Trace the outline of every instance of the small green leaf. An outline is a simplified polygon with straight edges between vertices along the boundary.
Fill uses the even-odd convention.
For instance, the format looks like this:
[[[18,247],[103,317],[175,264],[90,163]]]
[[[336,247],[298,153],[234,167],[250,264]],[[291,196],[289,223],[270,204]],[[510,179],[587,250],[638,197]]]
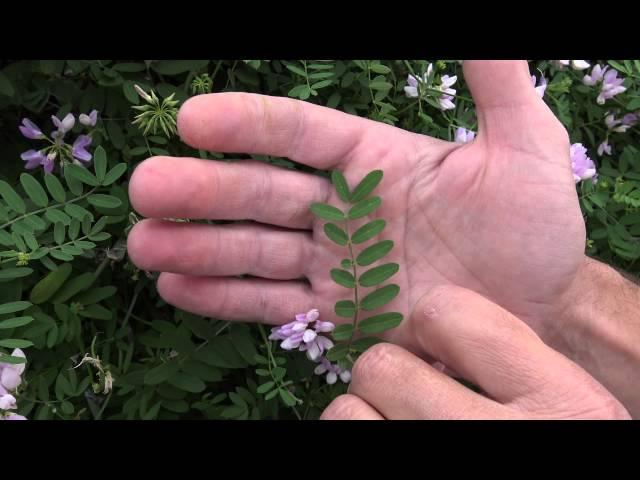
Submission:
[[[331,269],[330,274],[331,278],[338,284],[347,288],[355,288],[355,280],[353,275],[349,272],[345,270],[339,269]]]
[[[116,208],[122,205],[121,200],[115,196],[102,194],[93,194],[88,197],[87,200],[89,203],[97,207],[104,208]]]
[[[364,287],[370,287],[378,285],[385,281],[399,271],[399,264],[395,263],[388,263],[370,269],[363,273],[358,280],[360,285]]]
[[[96,148],[93,156],[94,168],[96,177],[100,183],[104,180],[106,172],[107,166],[107,162],[106,153],[103,147],[101,145]]]
[[[16,212],[22,214],[26,213],[26,206],[23,200],[9,184],[5,180],[0,180],[0,195],[6,202],[9,207]]]
[[[11,82],[8,77],[4,72],[0,71],[0,94],[10,97],[14,97],[15,90]]]
[[[42,207],[46,207],[49,202],[46,192],[40,183],[32,176],[26,173],[22,173],[20,177],[20,181],[25,191],[29,197],[37,206]]]
[[[71,175],[70,170],[64,167],[63,173],[66,182],[69,189],[74,195],[78,196],[82,195],[83,191],[83,183]],[[80,168],[82,167],[77,167]]]
[[[391,284],[383,287],[372,292],[363,298],[361,302],[361,308],[364,310],[373,310],[381,307],[393,300],[398,294],[400,290],[399,286],[395,284]]]
[[[343,229],[336,225],[332,223],[326,223],[324,226],[324,231],[328,238],[339,245],[343,246],[347,245],[348,237],[346,233]]]
[[[338,344],[333,347],[327,351],[326,356],[327,359],[333,362],[337,361],[346,357],[349,351],[347,344]]]
[[[351,238],[352,243],[357,244],[362,243],[372,238],[378,234],[384,229],[386,225],[386,221],[382,219],[376,219],[364,225],[358,229],[354,232]]]
[[[340,199],[345,202],[350,202],[350,194],[348,185],[344,176],[341,172],[337,170],[333,170],[331,174],[331,179],[335,189]]]
[[[352,268],[353,264],[351,260],[349,259],[343,259],[341,262],[341,266],[346,269],[351,268]]]
[[[277,396],[279,391],[278,389],[275,389],[265,395],[265,400],[270,400]]]
[[[257,392],[261,394],[267,393],[269,391],[275,386],[275,382],[271,381],[268,382],[263,384],[262,384],[257,388]]]
[[[346,218],[343,212],[337,208],[331,205],[320,203],[315,203],[310,206],[312,213],[320,218],[327,220],[336,221],[344,221]]]
[[[16,301],[12,302],[5,303],[0,305],[0,315],[12,313],[25,310],[33,305],[32,303],[27,301]]]
[[[632,111],[640,108],[640,97],[634,97],[636,98],[632,98],[627,105],[627,110]]]
[[[178,362],[174,361],[170,361],[166,363],[163,363],[147,371],[144,377],[144,385],[156,385],[164,382],[175,375],[179,371],[179,366]]]
[[[377,196],[373,197],[367,198],[361,201],[356,204],[349,210],[348,215],[348,219],[355,219],[363,217],[371,213],[381,205],[381,198]]]
[[[114,166],[105,176],[103,182],[102,180],[102,185],[107,186],[112,184],[118,179],[126,172],[128,167],[126,163],[119,163]]]
[[[6,355],[0,355],[0,360],[1,358],[2,363],[6,363],[15,365],[22,364],[26,363],[26,358],[22,357]]]
[[[370,194],[374,190],[381,180],[383,176],[383,170],[375,170],[366,175],[364,179],[359,183],[353,191],[351,197],[351,202],[356,203],[362,200]]]
[[[54,258],[63,261],[68,262],[66,261],[71,261],[73,260],[73,256],[65,253],[59,250],[52,250],[48,253]]]
[[[59,179],[55,175],[51,174],[45,174],[45,183],[49,192],[54,200],[60,203],[64,203],[66,200],[66,194],[63,186]]]
[[[349,340],[353,335],[354,328],[352,324],[343,324],[336,327],[332,332],[333,338],[337,341],[342,341]]]
[[[100,182],[98,180],[91,172],[85,168],[74,164],[68,164],[64,166],[65,174],[69,173],[70,176],[83,183],[92,186],[98,186]]]
[[[16,268],[12,268],[0,269],[0,281],[6,281],[15,279],[25,277],[29,275],[33,272],[33,269],[26,267],[18,267]]]
[[[390,68],[384,65],[380,64],[370,64],[370,69],[374,72],[380,74],[387,74],[391,72]]]
[[[94,288],[79,295],[73,300],[83,305],[87,305],[96,303],[111,297],[117,292],[117,288],[114,286],[106,286],[102,287]]]
[[[112,236],[107,232],[100,232],[96,234],[91,234],[88,238],[92,241],[93,241],[97,242],[106,240],[110,238]]]
[[[32,316],[23,316],[21,317],[17,317],[1,321],[0,322],[0,329],[10,329],[20,327],[26,325],[30,323],[34,320]]]
[[[204,382],[200,379],[196,377],[185,372],[178,372],[177,374],[168,379],[168,383],[181,390],[193,393],[199,393],[205,390],[206,386]]]
[[[342,300],[337,302],[336,303],[334,309],[335,312],[338,316],[346,318],[351,318],[355,315],[356,307],[353,301],[349,300]]]
[[[388,312],[361,320],[358,324],[358,330],[364,334],[374,334],[382,332],[389,329],[397,327],[402,322],[403,316],[397,312]]]
[[[57,292],[53,298],[52,303],[64,303],[80,292],[89,288],[95,279],[92,272],[86,272],[73,278],[65,283]]]
[[[73,203],[68,203],[64,208],[66,213],[72,217],[77,219],[81,221],[87,216],[93,218],[93,215],[89,211],[82,207],[78,205]]]
[[[369,85],[372,90],[388,90],[392,88],[393,86],[391,83],[383,81],[374,81],[369,84]]]
[[[65,235],[65,225],[61,222],[56,222],[54,226],[54,240],[58,246],[64,243]]]
[[[71,219],[67,214],[58,209],[53,209],[49,208],[45,213],[45,217],[50,221],[55,224],[56,222],[60,222],[64,225],[68,225]]]
[[[45,302],[51,298],[62,286],[67,280],[71,274],[72,270],[71,264],[67,263],[61,265],[55,270],[51,272],[39,281],[33,288],[30,295],[30,300],[35,304],[40,304]]]
[[[285,404],[286,405],[290,407],[294,406],[297,402],[295,398],[287,389],[283,388],[282,388],[278,390],[281,398],[282,400]]]
[[[99,304],[93,304],[86,306],[81,310],[80,310],[78,314],[83,317],[100,320],[112,320],[112,311],[104,307]]]
[[[69,415],[73,414],[74,410],[74,408],[73,404],[68,401],[64,400],[60,405],[60,409],[64,414]]]
[[[0,347],[11,348],[27,348],[33,346],[33,342],[27,340],[15,339],[6,339],[4,340],[0,340]]]
[[[354,351],[361,353],[365,351],[372,346],[378,343],[382,343],[385,341],[376,337],[363,337],[354,341],[351,346]]]

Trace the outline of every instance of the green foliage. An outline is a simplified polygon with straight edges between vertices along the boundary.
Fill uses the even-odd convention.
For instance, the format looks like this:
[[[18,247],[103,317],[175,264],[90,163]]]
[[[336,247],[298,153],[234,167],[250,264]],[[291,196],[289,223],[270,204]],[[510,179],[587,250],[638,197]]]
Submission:
[[[347,247],[349,256],[340,263],[343,268],[334,268],[329,272],[332,280],[340,286],[353,290],[354,300],[339,300],[335,305],[335,312],[338,316],[350,318],[352,323],[339,325],[332,335],[336,343],[327,353],[327,359],[340,362],[341,368],[347,369],[351,367],[363,349],[354,348],[354,339],[357,331],[364,334],[377,333],[396,327],[402,322],[403,314],[396,312],[381,314],[358,322],[358,312],[378,309],[390,302],[399,294],[400,286],[392,284],[381,287],[379,286],[399,271],[400,265],[396,263],[387,263],[373,267],[358,275],[358,266],[372,264],[391,252],[394,243],[389,240],[382,240],[356,254],[353,247],[370,240],[381,233],[386,225],[385,220],[379,218],[369,221],[357,228],[350,237],[348,233],[352,228],[350,222],[369,215],[381,205],[382,198],[370,195],[383,179],[383,172],[378,169],[366,175],[351,191],[342,172],[333,171],[331,175],[332,183],[339,198],[350,205],[346,218],[339,208],[325,204],[312,204],[309,209],[321,220],[343,221],[344,229],[332,223],[326,223],[323,227],[328,238],[334,242]],[[363,297],[359,287],[376,288]]]

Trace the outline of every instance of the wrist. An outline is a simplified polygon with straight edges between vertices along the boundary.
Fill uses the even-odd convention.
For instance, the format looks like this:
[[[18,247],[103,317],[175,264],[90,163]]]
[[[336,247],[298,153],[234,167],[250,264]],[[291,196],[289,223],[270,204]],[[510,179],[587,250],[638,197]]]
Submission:
[[[547,324],[546,341],[556,349],[575,361],[584,360],[593,353],[594,342],[601,346],[619,349],[624,347],[624,330],[620,328],[619,320],[615,318],[616,302],[620,301],[619,295],[630,288],[629,282],[613,268],[585,256],[574,280],[557,304],[554,314]]]

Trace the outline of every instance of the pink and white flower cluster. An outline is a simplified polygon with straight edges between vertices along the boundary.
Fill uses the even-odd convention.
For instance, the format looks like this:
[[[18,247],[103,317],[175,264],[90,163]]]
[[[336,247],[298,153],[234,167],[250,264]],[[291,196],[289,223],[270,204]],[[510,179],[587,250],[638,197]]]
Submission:
[[[10,411],[17,409],[16,397],[13,395],[22,382],[21,376],[25,368],[25,364],[15,364],[5,363],[0,361],[0,420],[25,420],[27,419],[23,416]],[[24,352],[20,349],[16,348],[11,355],[15,357],[20,357],[25,358]]]
[[[405,93],[408,97],[415,98],[419,97],[421,93],[421,87],[425,89],[429,89],[441,92],[437,96],[439,107],[442,111],[454,109],[455,105],[453,101],[456,93],[456,89],[450,88],[457,82],[457,76],[453,76],[445,75],[441,76],[439,85],[433,85],[433,65],[429,63],[426,71],[421,78],[413,75],[408,75],[407,84],[404,88]]]
[[[334,347],[332,340],[320,334],[333,331],[336,327],[333,323],[319,320],[319,312],[316,308],[306,313],[297,314],[295,320],[279,327],[272,328],[269,340],[281,340],[280,347],[286,350],[294,350],[305,351],[308,358],[315,362],[320,362],[314,373],[319,374],[327,373],[327,383],[335,383],[338,376],[346,383],[350,380],[350,372],[341,369],[336,365],[332,365],[330,361],[323,356],[324,352]]]

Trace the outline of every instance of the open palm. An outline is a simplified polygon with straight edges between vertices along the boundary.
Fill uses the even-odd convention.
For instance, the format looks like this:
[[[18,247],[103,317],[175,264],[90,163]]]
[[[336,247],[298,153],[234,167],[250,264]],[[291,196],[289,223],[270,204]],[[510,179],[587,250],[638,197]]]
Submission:
[[[340,169],[352,188],[369,170],[382,169],[385,175],[376,192],[384,201],[374,216],[387,219],[387,227],[378,237],[395,241],[395,248],[387,258],[400,264],[402,269],[391,280],[401,286],[401,294],[386,307],[408,315],[420,297],[437,285],[454,284],[478,291],[530,323],[542,335],[546,321],[575,276],[583,258],[584,229],[570,167],[568,135],[531,86],[526,62],[465,61],[465,75],[477,106],[480,133],[474,142],[460,146],[296,100],[239,93],[212,94],[193,98],[183,105],[178,118],[180,137],[192,147],[214,151],[256,153],[287,157],[319,169]],[[312,202],[341,203],[329,182],[321,177],[251,161],[219,162],[182,158],[156,157],[141,163],[130,181],[130,196],[135,209],[148,218],[135,226],[129,237],[129,256],[142,269],[164,272],[157,283],[160,293],[172,305],[207,316],[279,324],[290,321],[296,313],[318,307],[324,320],[339,320],[332,311],[336,300],[352,298],[350,292],[334,283],[327,273],[348,255],[346,249],[330,242],[308,208]],[[163,218],[244,220],[248,222],[220,225],[169,222]],[[403,325],[389,334],[389,339],[412,349],[413,334]]]

